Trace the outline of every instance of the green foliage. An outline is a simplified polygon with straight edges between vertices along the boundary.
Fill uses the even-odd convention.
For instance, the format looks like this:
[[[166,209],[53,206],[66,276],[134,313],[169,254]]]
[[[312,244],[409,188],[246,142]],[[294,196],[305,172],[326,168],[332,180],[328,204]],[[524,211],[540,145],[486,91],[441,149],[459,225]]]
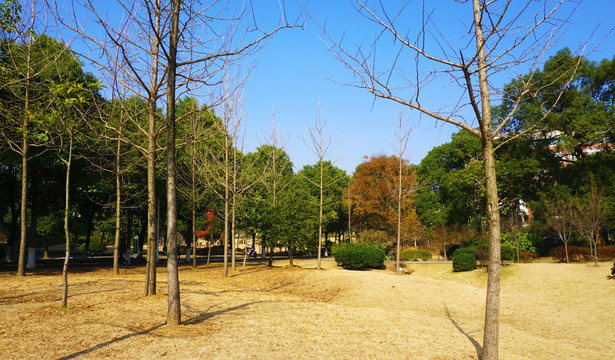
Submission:
[[[89,245],[88,252],[88,256],[92,257],[101,255],[105,252],[107,248],[106,245],[105,245],[100,242],[96,241],[97,242],[91,242]],[[79,250],[83,251],[85,247],[85,243],[83,243],[79,246]]]
[[[452,135],[451,142],[439,146],[432,149],[421,162],[417,170],[420,187],[416,200],[416,210],[422,223],[432,226],[449,225],[465,225],[473,219],[478,218],[484,214],[485,193],[484,188],[484,172],[481,161],[481,144],[478,138],[466,131],[462,130]]]
[[[537,244],[539,246],[540,238],[528,232],[528,231],[523,230],[521,231],[503,233],[501,236],[502,246],[512,247],[513,251],[517,252],[516,251],[516,243],[518,242],[520,252],[537,253]]]
[[[21,20],[21,10],[22,12],[21,2],[18,0],[4,0],[0,5],[0,29],[3,32],[15,31],[17,29],[17,25]]]
[[[509,242],[503,242],[501,245],[501,259],[511,261],[515,260],[516,256],[516,249],[514,245]]]
[[[369,268],[380,268],[384,265],[385,256],[384,251],[375,247],[370,245],[351,243],[341,243],[332,247],[332,253],[337,265],[350,270],[361,270]]]
[[[409,250],[404,250],[400,252],[400,260],[405,261],[416,261],[420,260],[423,261],[427,261],[432,259],[432,255],[430,252],[426,250],[422,250],[408,249]]]
[[[476,249],[469,247],[460,248],[455,251],[453,255],[453,271],[457,272],[474,270],[476,267]]]

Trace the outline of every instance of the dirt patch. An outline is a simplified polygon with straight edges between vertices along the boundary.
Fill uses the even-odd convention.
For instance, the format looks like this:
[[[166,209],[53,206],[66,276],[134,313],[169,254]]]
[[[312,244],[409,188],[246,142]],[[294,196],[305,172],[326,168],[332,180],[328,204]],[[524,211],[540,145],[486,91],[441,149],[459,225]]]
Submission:
[[[258,264],[238,268],[224,279],[220,265],[204,266],[194,269],[183,265],[180,270],[183,325],[175,327],[164,325],[166,318],[166,268],[158,269],[157,296],[144,297],[144,269],[123,269],[121,275],[113,275],[109,269],[70,274],[69,309],[60,309],[61,275],[54,272],[29,275],[21,279],[12,274],[0,274],[0,352],[6,359],[75,358],[91,359],[200,358],[227,359],[391,359],[477,359],[482,341],[486,272],[481,269],[465,273],[452,273],[450,264],[410,264],[404,276],[394,275],[391,270],[349,271],[338,269],[332,261],[323,261],[324,270],[315,270],[315,261],[296,260],[297,267],[288,267],[284,261],[271,268]],[[510,265],[503,269],[500,347],[501,359],[536,359],[569,358],[602,359],[615,357],[615,349],[612,345],[612,322],[615,317],[615,280],[606,280],[609,264],[597,266],[581,264],[530,264]]]

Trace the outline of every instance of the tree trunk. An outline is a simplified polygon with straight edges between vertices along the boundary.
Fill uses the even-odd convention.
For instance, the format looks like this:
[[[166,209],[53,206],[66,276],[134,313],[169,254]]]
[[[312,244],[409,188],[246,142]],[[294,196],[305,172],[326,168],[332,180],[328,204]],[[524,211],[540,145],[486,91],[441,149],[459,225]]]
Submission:
[[[65,197],[64,229],[65,235],[65,242],[66,246],[65,253],[65,257],[63,267],[63,286],[62,299],[61,308],[67,308],[68,284],[67,274],[68,272],[68,267],[70,256],[70,242],[69,225],[68,221],[69,217],[69,189],[70,175],[72,156],[72,146],[73,140],[71,135],[69,146],[69,152],[68,159],[66,163]]]
[[[25,256],[27,228],[27,212],[26,208],[27,204],[27,184],[28,178],[27,165],[28,147],[29,145],[24,131],[22,142],[22,168],[21,191],[20,218],[20,239],[18,263],[18,276],[25,276]],[[24,119],[24,129],[27,125],[27,121]]]
[[[193,252],[192,267],[195,268],[197,267],[197,249],[196,245],[197,240],[196,231],[196,179],[195,175],[196,163],[196,143],[193,143],[192,146],[191,158],[192,162],[191,177],[191,188],[192,222],[192,246]]]
[[[113,264],[113,273],[117,275],[119,272],[119,257],[124,255],[119,252],[120,245],[121,221],[121,162],[120,164],[121,156],[121,140],[118,138],[117,143],[115,165],[116,196],[115,227],[114,253]],[[120,123],[119,133],[123,131]]]
[[[158,82],[159,39],[155,38],[152,41],[152,67],[150,88],[148,102],[148,138],[147,161],[147,178],[148,196],[147,219],[147,241],[148,245],[147,266],[145,296],[151,296],[156,294],[156,256],[155,251],[157,247],[156,218],[157,213],[156,188],[156,119],[157,114],[156,97]],[[160,0],[155,1],[155,32],[160,34],[160,15],[161,17]]]
[[[568,242],[564,243],[565,247],[565,253],[566,259],[566,263],[569,263],[569,259],[568,250],[567,243]]]
[[[481,107],[481,116],[479,120],[482,142],[487,204],[487,214],[489,225],[489,245],[488,278],[486,300],[485,319],[482,358],[484,360],[493,360],[498,359],[499,324],[500,288],[500,268],[501,264],[500,241],[500,225],[499,200],[497,188],[493,142],[493,134],[488,80],[485,51],[485,42],[483,38],[481,0],[473,0],[473,12],[475,28]]]
[[[317,269],[322,269],[321,264],[322,240],[322,230],[323,210],[323,206],[324,202],[323,201],[324,173],[323,162],[321,157],[319,160],[320,171],[319,194],[319,216],[318,239],[318,246],[317,265]]]
[[[179,325],[181,321],[180,292],[179,283],[177,257],[177,234],[176,179],[175,123],[176,79],[177,64],[176,60],[178,39],[179,15],[181,0],[173,0],[172,17],[171,23],[167,70],[168,83],[167,84],[167,128],[167,264],[168,286],[168,307],[167,324],[172,325]]]

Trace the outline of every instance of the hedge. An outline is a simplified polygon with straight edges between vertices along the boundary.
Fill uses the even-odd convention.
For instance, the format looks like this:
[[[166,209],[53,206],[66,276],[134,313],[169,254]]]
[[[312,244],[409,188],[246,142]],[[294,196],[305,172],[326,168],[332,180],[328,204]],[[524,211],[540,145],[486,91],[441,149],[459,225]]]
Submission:
[[[370,245],[351,243],[341,243],[332,247],[332,254],[338,266],[341,266],[346,269],[355,270],[361,270],[369,268],[380,268],[384,265],[385,255],[384,251],[374,246]]]
[[[467,271],[472,270],[476,268],[476,249],[469,247],[460,248],[455,251],[453,255],[453,271],[458,272],[463,271]]]
[[[420,260],[423,261],[427,261],[432,259],[432,255],[430,252],[426,250],[422,250],[408,249],[409,250],[404,250],[400,252],[400,260],[405,261],[416,261]]]

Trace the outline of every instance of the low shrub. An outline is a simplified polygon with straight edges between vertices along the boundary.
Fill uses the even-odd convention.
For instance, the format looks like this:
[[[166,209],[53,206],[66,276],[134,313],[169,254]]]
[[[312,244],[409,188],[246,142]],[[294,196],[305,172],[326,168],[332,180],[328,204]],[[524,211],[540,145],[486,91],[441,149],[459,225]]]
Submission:
[[[570,262],[582,262],[590,260],[591,258],[590,252],[588,247],[572,246],[568,246],[568,254]],[[566,262],[566,258],[565,247],[561,246],[562,247],[557,247],[552,250],[551,254],[554,258],[560,262]]]
[[[458,272],[463,271],[467,271],[472,270],[476,268],[476,249],[469,247],[460,248],[455,251],[453,255],[453,271]]]
[[[598,259],[602,261],[609,261],[615,259],[615,246],[599,246],[597,249],[598,255]]]
[[[400,252],[400,260],[405,261],[427,261],[432,259],[432,253],[426,250],[422,250],[408,249],[409,250],[404,250]]]
[[[360,270],[368,268],[380,268],[384,265],[385,255],[384,251],[374,246],[370,245],[351,243],[341,243],[332,247],[332,253],[337,265],[349,270]]]

